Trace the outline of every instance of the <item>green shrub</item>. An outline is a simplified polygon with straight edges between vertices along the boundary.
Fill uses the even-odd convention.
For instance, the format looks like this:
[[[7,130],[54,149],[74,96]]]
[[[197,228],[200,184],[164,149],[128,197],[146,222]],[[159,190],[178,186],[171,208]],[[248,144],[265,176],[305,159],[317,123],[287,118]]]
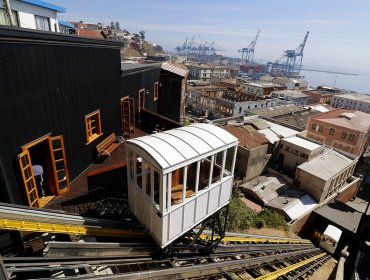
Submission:
[[[264,209],[259,213],[249,208],[241,201],[240,196],[241,193],[239,189],[234,189],[233,191],[231,200],[229,206],[227,225],[227,230],[230,231],[242,232],[250,228],[256,228],[260,229],[264,227],[271,228],[282,229],[287,230],[288,226],[283,217],[277,213],[273,211],[268,209]],[[225,210],[223,214],[223,219],[225,219]]]

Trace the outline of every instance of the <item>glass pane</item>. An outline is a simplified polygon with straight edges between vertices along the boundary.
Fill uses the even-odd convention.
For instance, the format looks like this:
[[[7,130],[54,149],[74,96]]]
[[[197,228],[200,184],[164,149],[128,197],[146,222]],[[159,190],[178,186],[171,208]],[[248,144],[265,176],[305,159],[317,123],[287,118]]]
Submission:
[[[148,169],[149,168],[147,172],[146,179],[146,193],[150,198],[151,190],[151,170],[149,165]]]
[[[131,181],[133,179],[134,171],[134,153],[132,151],[128,151],[128,162],[130,170],[130,177]]]
[[[143,173],[142,164],[142,159],[140,156],[138,159],[137,157],[136,168],[136,175],[137,173],[136,180],[137,186],[140,188],[142,188],[142,171]]]
[[[222,165],[223,150],[222,152],[220,152],[215,155],[215,159],[214,164],[212,176],[212,183],[220,182],[220,177]]]
[[[197,166],[197,162],[195,162],[187,166],[187,181],[186,179],[187,185],[186,183],[187,188],[187,192],[186,197],[189,197],[195,194],[196,176]]]
[[[158,172],[154,171],[154,202],[157,204],[159,204],[160,185],[160,174]]]
[[[180,168],[172,172],[171,198],[172,204],[182,203],[183,183],[183,168]]]
[[[209,157],[200,161],[200,168],[199,181],[199,185],[198,190],[201,190],[207,187],[208,187],[209,181],[210,170],[211,158]]]
[[[230,173],[232,173],[232,170],[231,170],[233,162],[234,156],[234,152],[236,147],[232,147],[227,150],[225,166],[225,170],[229,172]]]

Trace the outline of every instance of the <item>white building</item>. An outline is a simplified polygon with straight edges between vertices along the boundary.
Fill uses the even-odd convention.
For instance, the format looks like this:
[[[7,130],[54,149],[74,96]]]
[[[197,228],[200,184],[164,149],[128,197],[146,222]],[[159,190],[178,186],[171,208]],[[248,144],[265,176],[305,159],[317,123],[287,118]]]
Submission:
[[[278,104],[278,100],[276,99],[259,99],[261,100],[251,101],[242,101],[236,102],[234,103],[233,116],[244,116],[246,112],[247,111],[253,109],[257,109],[276,106]]]
[[[10,0],[10,4],[13,15],[17,26],[23,28],[33,29],[46,31],[59,32],[59,26],[57,16],[58,13],[65,13],[67,9],[53,4],[38,0]],[[10,25],[10,21],[5,9],[0,7],[0,25]]]
[[[351,109],[364,112],[366,113],[370,113],[370,95],[358,93],[348,93],[350,94],[337,95],[333,96],[331,100],[331,106],[337,108],[342,108]]]
[[[298,91],[290,90],[283,90],[281,91],[274,91],[271,93],[271,97],[280,99],[279,100],[279,104],[277,105],[288,104],[293,104],[302,106],[307,104],[308,98],[309,96],[302,93]]]
[[[191,65],[187,65],[187,66],[189,70],[189,79],[192,80],[200,80],[210,82],[212,76],[222,77],[226,77],[230,76],[230,66],[213,65],[199,64],[189,64]]]

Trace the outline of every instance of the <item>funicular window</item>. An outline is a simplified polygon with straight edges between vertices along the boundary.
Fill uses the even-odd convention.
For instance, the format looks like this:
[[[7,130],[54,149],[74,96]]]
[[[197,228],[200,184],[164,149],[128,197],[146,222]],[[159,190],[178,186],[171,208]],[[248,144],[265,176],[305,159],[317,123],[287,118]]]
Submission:
[[[212,176],[212,183],[220,182],[221,180],[221,175],[223,164],[223,159],[224,151],[222,151],[218,153],[214,156],[214,164]]]
[[[198,162],[193,162],[186,167],[187,169],[186,187],[187,191],[186,196],[187,198],[195,194],[196,185],[197,171]]]
[[[143,170],[142,165],[143,165],[142,162],[142,158],[140,157],[138,157],[136,161],[136,183],[138,187],[142,189],[142,168]]]
[[[201,190],[209,186],[209,182],[211,162],[211,157],[207,157],[207,158],[201,160],[200,163],[199,181],[199,185],[198,190]]]
[[[225,175],[228,176],[233,174],[233,170],[231,170],[235,167],[233,167],[234,163],[234,155],[236,148],[237,150],[237,145],[236,147],[234,147],[227,149],[226,155],[225,166]]]
[[[145,189],[145,193],[150,197],[151,187],[151,171],[152,167],[146,162],[144,162],[143,165],[143,172],[144,176],[143,189]]]
[[[159,205],[160,186],[160,174],[156,171],[154,169],[154,184],[153,188],[154,202],[157,205]]]
[[[182,201],[183,190],[184,174],[184,168],[179,168],[172,172],[171,189],[171,199],[172,205],[175,204],[181,203]]]
[[[135,179],[134,178],[134,168],[135,160],[135,156],[133,151],[129,150],[128,153],[128,162],[130,170],[129,175],[131,180]]]

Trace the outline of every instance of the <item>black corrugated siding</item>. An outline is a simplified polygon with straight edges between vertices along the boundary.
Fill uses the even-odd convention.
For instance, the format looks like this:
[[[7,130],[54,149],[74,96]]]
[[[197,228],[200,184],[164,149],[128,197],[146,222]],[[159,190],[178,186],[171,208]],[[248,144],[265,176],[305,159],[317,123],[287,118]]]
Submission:
[[[0,28],[0,110],[1,114],[0,123],[0,201],[21,204],[25,204],[24,187],[20,177],[17,156],[21,151],[21,146],[48,133],[64,136],[68,167],[71,181],[80,173],[94,160],[94,150],[96,145],[112,132],[120,135],[120,97],[127,95],[133,96],[136,100],[138,90],[144,87],[148,89],[150,94],[146,100],[146,107],[156,112],[156,103],[152,102],[154,82],[159,80],[160,71],[159,67],[146,71],[121,76],[120,69],[120,54],[115,42],[110,48],[108,43],[103,48],[99,45],[93,46],[94,40],[81,39],[81,44],[72,45],[58,41],[53,34],[49,38],[43,32],[39,35],[35,32],[31,34],[35,42],[40,37],[43,41],[49,39],[44,43],[30,44],[26,41],[16,42],[11,42],[2,38],[6,32]],[[101,118],[103,135],[93,142],[86,146],[84,115],[101,108]],[[73,37],[73,41],[79,43],[78,39]]]

